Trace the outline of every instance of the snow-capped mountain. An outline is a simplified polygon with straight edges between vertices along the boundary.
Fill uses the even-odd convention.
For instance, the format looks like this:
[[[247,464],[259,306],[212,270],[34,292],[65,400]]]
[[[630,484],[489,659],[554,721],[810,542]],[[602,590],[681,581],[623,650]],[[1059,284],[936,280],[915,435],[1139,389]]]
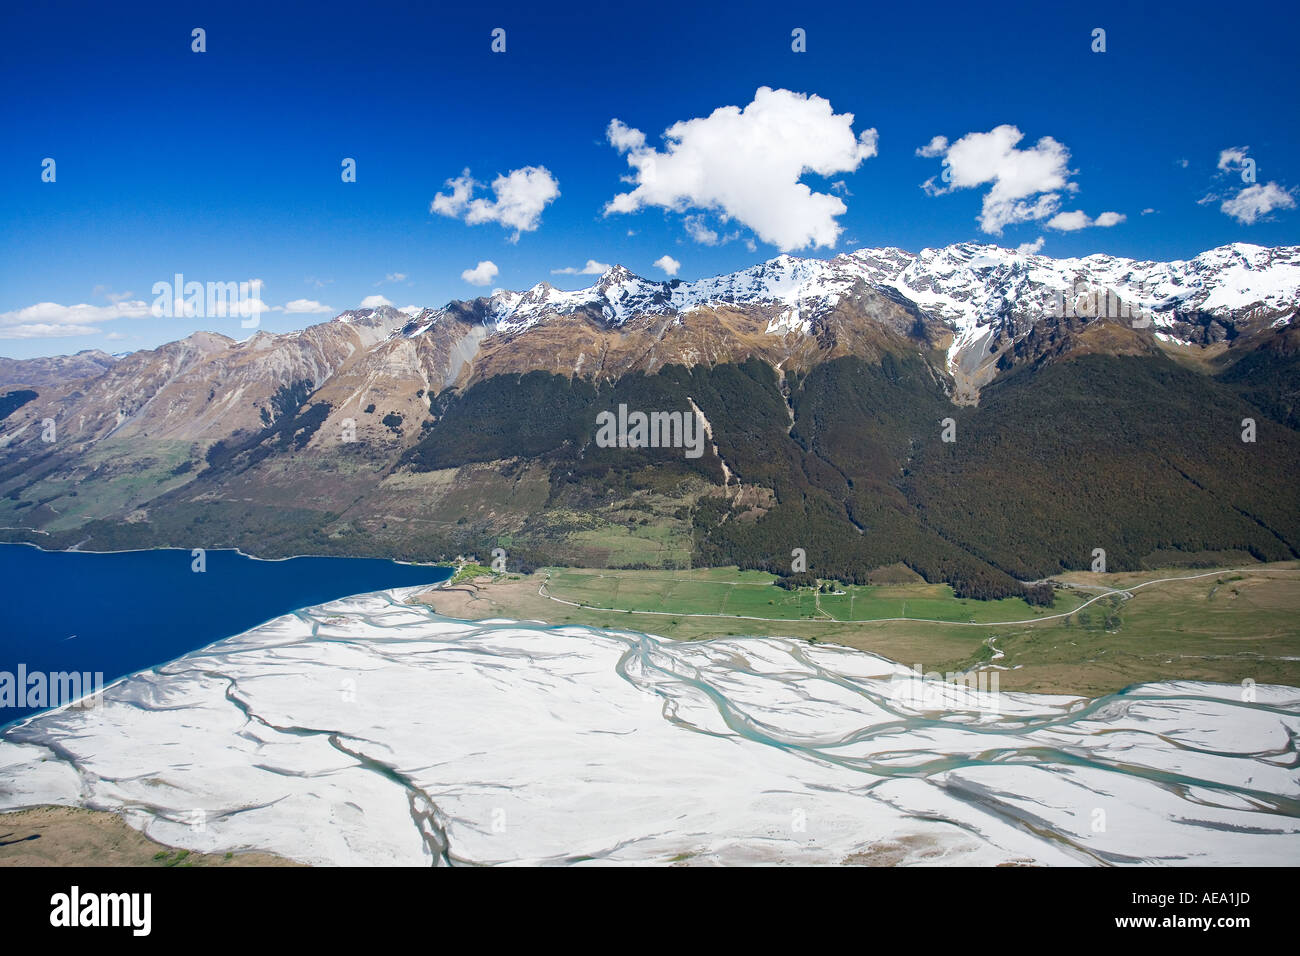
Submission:
[[[910,306],[945,325],[953,333],[948,353],[951,368],[989,335],[1016,338],[1045,316],[1092,315],[1114,300],[1150,316],[1151,324],[1165,339],[1203,345],[1232,336],[1240,323],[1263,319],[1274,325],[1289,319],[1300,304],[1300,247],[1269,248],[1238,243],[1207,251],[1188,261],[1153,262],[1104,255],[1059,259],[982,244],[965,243],[913,253],[895,248],[865,249],[824,260],[783,255],[735,273],[691,281],[654,281],[615,265],[588,288],[566,291],[543,282],[524,292],[498,291],[482,302],[481,319],[492,333],[519,334],[552,316],[584,314],[617,328],[640,316],[680,316],[697,309],[764,306],[771,311],[768,334],[811,333],[816,323],[851,297],[869,289]],[[421,334],[448,309],[426,312],[403,333]]]
[[[1083,316],[1108,294],[1151,316],[1152,325],[1169,338],[1199,343],[1223,338],[1236,321],[1295,309],[1300,300],[1300,247],[1268,248],[1239,243],[1210,250],[1190,260],[1161,263],[1101,255],[1061,259],[1012,251],[988,245],[960,244],[940,249],[926,249],[914,257],[899,250],[864,250],[844,257],[862,268],[877,285],[892,287],[922,308],[950,322],[956,332],[953,355],[979,339],[985,330],[1002,331],[1003,324],[1021,319],[1013,334],[1023,333],[1023,321],[1061,314],[1061,307]],[[1197,333],[1193,327],[1206,325],[1201,317],[1217,320],[1217,330]]]
[[[653,518],[689,547],[691,562],[768,563],[812,527],[838,574],[904,563],[930,581],[946,580],[975,596],[1006,596],[1061,567],[1074,568],[1100,539],[1131,568],[1168,550],[1250,552],[1276,561],[1300,556],[1300,528],[1289,492],[1300,457],[1300,249],[1231,245],[1169,264],[1100,256],[1061,260],[973,243],[928,250],[866,249],[825,260],[782,256],[721,277],[661,283],[612,267],[587,289],[563,290],[547,284],[421,310],[357,309],[299,331],[234,337],[205,331],[115,360],[99,352],[68,361],[0,364],[0,530],[61,547],[241,546],[270,553],[383,553],[422,557],[479,552],[505,534],[535,562],[644,562],[647,539],[626,533]],[[589,438],[597,412],[625,401],[668,410],[696,406],[713,436],[702,462],[607,460]],[[936,451],[940,424],[956,416],[965,437],[959,449]],[[1247,417],[1259,428],[1259,444],[1235,440]],[[1116,465],[1098,482],[1093,465],[1101,449]],[[1094,396],[1097,413],[1079,417],[1074,396]],[[1143,426],[1116,435],[1115,421]],[[1110,312],[1120,302],[1138,318]]]
[[[637,315],[684,313],[696,308],[767,303],[780,303],[790,312],[772,329],[807,328],[801,322],[800,315],[818,315],[830,310],[858,282],[866,278],[861,272],[838,265],[838,260],[801,259],[785,255],[732,274],[691,281],[659,282],[638,277],[620,265],[610,268],[591,288],[563,292],[543,282],[524,293],[497,292],[490,299],[489,314],[501,330],[515,332],[529,327],[548,313],[565,314],[588,310],[599,312],[611,325],[618,325]]]
[[[827,259],[780,256],[731,274],[689,281],[655,281],[614,265],[587,288],[563,291],[547,283],[411,314],[388,307],[352,310],[305,330],[279,334],[260,332],[242,342],[207,332],[116,360],[85,355],[100,365],[83,375],[56,373],[73,360],[36,360],[0,365],[0,389],[42,385],[39,396],[7,419],[0,447],[39,441],[40,422],[53,417],[69,437],[92,442],[114,433],[186,440],[222,438],[272,423],[308,394],[329,405],[340,422],[382,397],[402,425],[362,424],[382,436],[393,431],[412,441],[429,412],[429,398],[454,385],[461,390],[493,376],[533,371],[606,380],[675,364],[689,367],[758,359],[779,370],[806,369],[846,354],[875,359],[886,352],[939,353],[954,401],[970,404],[1006,364],[1069,350],[1071,337],[1117,302],[1141,311],[1144,320],[1120,323],[1148,329],[1168,345],[1199,346],[1230,342],[1234,357],[1259,345],[1300,311],[1300,247],[1267,248],[1240,243],[1213,249],[1186,261],[1153,262],[1098,255],[1062,260],[982,244],[965,243],[914,253],[895,248],[864,249]],[[1114,352],[1157,348],[1152,336],[1129,333],[1105,347]]]

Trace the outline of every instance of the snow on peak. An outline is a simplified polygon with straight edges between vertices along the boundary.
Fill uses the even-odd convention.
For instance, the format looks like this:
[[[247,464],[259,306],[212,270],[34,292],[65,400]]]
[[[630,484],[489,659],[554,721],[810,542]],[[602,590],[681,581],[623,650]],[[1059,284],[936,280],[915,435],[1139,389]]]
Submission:
[[[1113,293],[1123,301],[1152,312],[1163,334],[1171,334],[1174,313],[1202,312],[1220,316],[1257,308],[1280,311],[1300,303],[1300,247],[1271,248],[1237,242],[1206,251],[1188,261],[1158,262],[1121,258],[1103,254],[1058,259],[978,242],[964,242],[914,253],[894,247],[858,249],[827,260],[781,255],[733,273],[690,281],[658,281],[640,277],[619,264],[608,269],[588,288],[568,291],[542,281],[525,292],[497,291],[486,300],[484,320],[494,332],[518,333],[550,317],[584,313],[615,327],[641,316],[681,315],[701,307],[767,305],[775,310],[767,328],[770,334],[808,333],[816,320],[832,311],[843,298],[864,286],[906,299],[948,325],[955,335],[948,358],[954,362],[962,350],[1008,322],[1020,325],[1050,313],[1054,305],[1083,291]]]

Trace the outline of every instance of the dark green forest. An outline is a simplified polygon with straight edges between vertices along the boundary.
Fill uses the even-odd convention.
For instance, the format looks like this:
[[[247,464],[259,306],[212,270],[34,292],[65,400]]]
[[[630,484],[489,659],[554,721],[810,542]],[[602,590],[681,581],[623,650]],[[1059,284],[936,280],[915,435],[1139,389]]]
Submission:
[[[1226,554],[1276,561],[1300,556],[1300,513],[1293,484],[1300,464],[1300,432],[1296,431],[1297,362],[1294,338],[1281,335],[1215,377],[1157,355],[1078,354],[1016,365],[982,390],[978,406],[952,405],[945,378],[922,355],[838,358],[783,376],[762,360],[686,368],[679,365],[598,382],[540,372],[501,376],[432,396],[418,442],[400,455],[362,443],[340,444],[330,459],[301,472],[302,482],[330,482],[336,468],[363,467],[378,480],[394,471],[421,472],[487,463],[507,482],[525,468],[549,481],[549,499],[515,536],[509,552],[515,570],[564,560],[547,515],[563,512],[582,529],[590,511],[622,507],[630,522],[670,521],[690,538],[689,564],[762,569],[794,585],[825,579],[864,585],[874,570],[901,563],[930,582],[948,582],[960,597],[1051,599],[1034,581],[1065,570],[1088,570],[1101,549],[1109,571],[1221,561]],[[301,383],[278,392],[260,430],[213,444],[197,477],[150,502],[148,524],[102,519],[40,539],[44,546],[143,547],[199,541],[268,553],[373,553],[420,561],[491,550],[500,531],[492,523],[454,512],[424,535],[373,536],[382,515],[342,536],[328,530],[345,519],[348,501],[303,495],[272,506],[229,490],[257,480],[256,466],[280,454],[301,452],[332,411]],[[617,409],[690,412],[693,401],[712,424],[712,442],[697,459],[678,448],[600,448],[594,441],[598,413]],[[22,469],[24,481],[8,495],[60,468],[60,456],[50,451],[0,470]],[[634,503],[643,491],[659,496],[661,512]],[[1254,441],[1242,441],[1244,419],[1254,419]],[[807,566],[795,570],[794,549],[802,549]],[[401,420],[391,413],[383,420],[394,431]]]
[[[597,449],[592,440],[597,412],[622,404],[646,410],[688,410],[691,397],[711,422],[719,453],[740,483],[773,489],[776,505],[756,520],[739,520],[726,493],[704,498],[693,510],[694,565],[739,565],[793,577],[791,551],[805,549],[808,576],[864,584],[871,569],[901,561],[930,581],[948,581],[962,597],[991,598],[1028,593],[1021,582],[1091,565],[1094,549],[1105,550],[1108,570],[1137,569],[1153,553],[1242,551],[1266,561],[1294,557],[1300,548],[1300,514],[1289,488],[1300,458],[1298,434],[1250,403],[1232,382],[1221,383],[1162,358],[1092,355],[1019,368],[986,388],[978,407],[955,408],[924,358],[887,355],[878,363],[843,357],[783,381],[762,361],[688,369],[677,366],[600,385],[539,372],[484,381],[461,395],[440,396],[441,417],[405,460],[413,468],[440,468],[519,455],[548,462],[556,489],[625,490],[694,471],[721,485],[721,465],[711,453],[692,461],[673,449]],[[1241,420],[1258,418],[1257,442],[1241,442]],[[955,419],[955,442],[941,441],[946,418]]]

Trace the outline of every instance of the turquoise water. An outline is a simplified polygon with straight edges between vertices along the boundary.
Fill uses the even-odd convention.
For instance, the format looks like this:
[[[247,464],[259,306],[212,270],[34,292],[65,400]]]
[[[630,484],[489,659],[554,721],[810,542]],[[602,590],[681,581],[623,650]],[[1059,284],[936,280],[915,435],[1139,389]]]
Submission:
[[[26,545],[0,544],[0,580],[4,587],[0,605],[0,673],[17,675],[21,664],[27,672],[103,673],[103,683],[161,663],[289,612],[353,594],[444,581],[451,573],[448,568],[399,564],[388,560],[312,557],[263,562],[228,550],[206,551],[204,572],[195,572],[190,550],[153,550],[112,553],[46,552]],[[16,706],[0,706],[0,725],[28,716],[42,707]]]

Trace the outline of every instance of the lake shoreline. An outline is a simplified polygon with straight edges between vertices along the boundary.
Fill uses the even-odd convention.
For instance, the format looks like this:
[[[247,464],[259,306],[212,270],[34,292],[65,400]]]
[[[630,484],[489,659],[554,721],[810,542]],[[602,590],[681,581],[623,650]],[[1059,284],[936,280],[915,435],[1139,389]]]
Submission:
[[[153,669],[184,655],[303,608],[364,593],[414,585],[431,586],[451,576],[451,568],[367,558],[357,559],[316,557],[264,560],[230,549],[205,551],[198,557],[185,549],[150,549],[115,552],[53,551],[16,544],[0,544],[0,573],[10,589],[0,633],[0,725],[7,726],[90,693],[72,689],[70,675],[92,675],[104,689],[126,676]],[[77,600],[66,600],[68,582],[75,582]],[[24,672],[31,684],[17,689],[16,681]]]
[[[1239,700],[1232,686],[1165,680],[1097,701],[1073,695],[981,694],[926,680],[880,654],[782,636],[666,641],[637,630],[505,620],[456,621],[414,601],[432,590],[418,584],[306,608],[116,685],[96,720],[47,713],[0,739],[0,761],[7,769],[0,805],[68,804],[141,809],[129,822],[159,843],[207,853],[252,845],[312,865],[468,863],[927,863],[1076,865],[1115,862],[1276,863],[1299,845],[1300,828],[1286,811],[1291,774],[1267,758],[1300,714],[1300,690],[1261,684],[1258,704]],[[1014,824],[1019,808],[1049,818],[1050,838]],[[1079,808],[1103,807],[1121,826],[1097,832]],[[791,812],[810,829],[790,829]],[[197,807],[207,828],[190,826]]]

